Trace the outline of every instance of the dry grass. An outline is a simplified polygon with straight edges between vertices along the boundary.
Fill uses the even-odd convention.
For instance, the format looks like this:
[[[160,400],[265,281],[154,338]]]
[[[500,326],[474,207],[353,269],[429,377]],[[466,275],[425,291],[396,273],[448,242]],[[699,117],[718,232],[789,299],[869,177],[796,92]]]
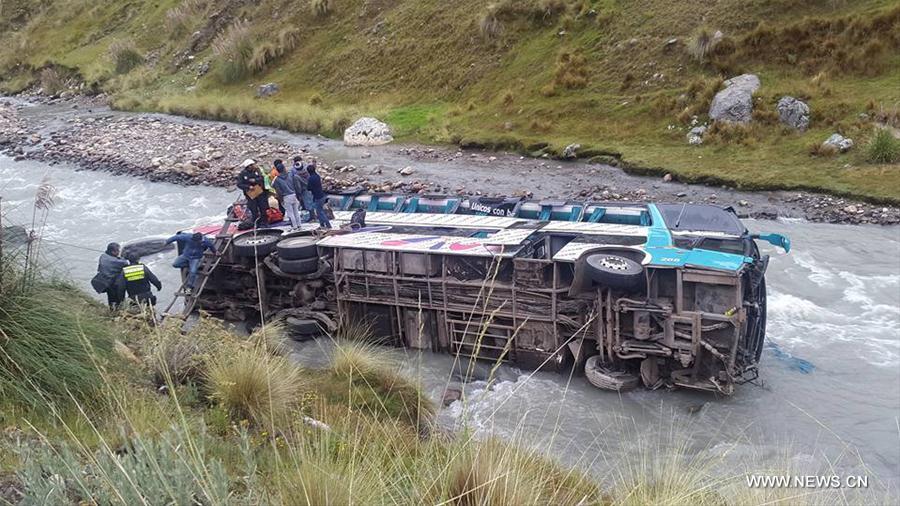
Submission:
[[[696,29],[690,38],[687,45],[687,49],[692,58],[699,62],[704,62],[721,39],[715,35],[715,31],[705,26],[701,26]]]
[[[331,14],[333,7],[332,0],[310,0],[310,8],[313,14],[319,17],[325,17]]]
[[[238,20],[212,42],[212,51],[219,61],[220,66],[220,76],[223,82],[232,83],[240,80],[245,77],[250,69],[250,63],[254,55],[255,41],[251,31],[251,26],[249,22],[242,20]]]
[[[885,69],[892,52],[900,46],[900,7],[893,7],[872,15],[854,15],[824,18],[810,17],[781,26],[760,23],[758,27],[740,38],[737,44],[737,57],[746,61],[788,64],[802,69],[811,75],[824,70],[840,75],[852,74],[869,76],[878,75]]]
[[[890,164],[900,162],[900,139],[895,138],[888,128],[878,128],[867,146],[867,159],[870,163],[885,164]]]
[[[57,95],[66,89],[66,83],[59,71],[52,67],[47,67],[41,71],[39,79],[41,87],[45,95]]]
[[[174,38],[179,38],[189,33],[197,18],[201,15],[205,8],[205,0],[183,0],[181,3],[166,11],[165,18],[165,25],[170,35]]]
[[[564,51],[558,55],[554,73],[554,84],[565,89],[581,89],[587,86],[589,77],[585,56],[576,52]]]
[[[271,355],[257,345],[252,347],[224,348],[211,359],[206,378],[212,398],[229,412],[235,420],[247,419],[260,427],[274,426],[280,427],[289,420],[298,403],[302,385],[300,370],[284,358]]]
[[[440,492],[427,502],[438,503],[444,499],[455,505],[462,506],[490,505],[497,506],[537,505],[550,504],[564,506],[603,504],[603,499],[596,483],[579,473],[565,470],[538,454],[494,439],[481,442],[472,441],[465,445],[459,454],[451,456],[447,465],[445,476],[435,478],[441,485],[431,492]]]
[[[139,52],[134,44],[131,40],[117,40],[110,44],[108,51],[109,57],[113,64],[116,74],[126,74],[144,63],[144,56]]]

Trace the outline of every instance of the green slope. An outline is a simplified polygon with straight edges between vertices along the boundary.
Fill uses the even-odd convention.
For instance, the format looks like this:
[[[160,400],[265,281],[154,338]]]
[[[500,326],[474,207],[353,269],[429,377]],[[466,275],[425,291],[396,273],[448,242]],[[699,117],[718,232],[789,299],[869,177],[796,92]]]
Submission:
[[[682,179],[758,188],[805,188],[900,203],[900,166],[866,163],[865,143],[874,135],[874,120],[898,126],[900,86],[900,5],[886,0],[635,1],[503,0],[493,3],[471,0],[405,0],[219,1],[189,0],[125,1],[6,2],[1,9],[16,13],[0,23],[0,61],[7,88],[21,87],[49,64],[63,72],[77,71],[86,81],[114,94],[118,107],[259,123],[334,135],[361,113],[387,118],[401,139],[516,149],[525,152],[558,154],[567,143],[582,143],[582,154],[617,153],[635,170],[671,171]],[[686,145],[685,134],[693,114],[702,121],[719,80],[744,72],[756,72],[764,83],[757,95],[756,120],[750,128],[717,130],[700,148]],[[774,105],[786,93],[809,101],[813,123],[806,133],[786,132],[778,123]],[[246,20],[246,33],[237,38],[247,47],[248,63],[215,54],[209,43],[239,20]],[[840,156],[812,156],[809,149],[835,131],[854,138],[858,148]],[[148,62],[118,76],[108,48],[116,42],[134,46]],[[692,57],[698,33],[722,30],[724,39],[703,58]],[[268,100],[255,99],[255,86],[271,80],[283,90]],[[211,61],[210,73],[197,78],[197,67]]]

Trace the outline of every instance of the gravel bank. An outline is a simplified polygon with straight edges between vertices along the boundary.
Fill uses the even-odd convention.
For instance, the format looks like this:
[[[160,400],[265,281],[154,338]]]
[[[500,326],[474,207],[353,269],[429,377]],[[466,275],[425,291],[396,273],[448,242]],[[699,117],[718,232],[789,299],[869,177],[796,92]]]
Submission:
[[[139,176],[153,181],[231,187],[238,163],[249,157],[268,164],[276,158],[288,160],[297,155],[317,158],[325,184],[333,190],[358,186],[369,190],[478,195],[511,195],[541,198],[576,198],[582,200],[630,201],[701,202],[734,206],[740,216],[760,218],[795,217],[821,222],[865,224],[900,224],[900,208],[870,204],[827,195],[804,192],[742,192],[731,189],[684,184],[666,179],[631,176],[607,165],[528,158],[510,154],[415,146],[391,145],[368,148],[345,148],[337,141],[309,135],[296,135],[259,127],[193,120],[161,115],[112,112],[97,99],[48,100],[36,97],[0,100],[0,151],[17,159],[34,159],[50,164],[73,163],[86,169]]]

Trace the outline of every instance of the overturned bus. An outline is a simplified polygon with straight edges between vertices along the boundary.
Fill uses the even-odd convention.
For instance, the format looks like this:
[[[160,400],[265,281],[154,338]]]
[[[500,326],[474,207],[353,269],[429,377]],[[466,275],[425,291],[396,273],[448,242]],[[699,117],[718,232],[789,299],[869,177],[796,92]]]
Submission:
[[[288,233],[278,227],[240,232],[230,225],[202,229],[225,243],[224,253],[210,271],[191,306],[231,320],[284,319],[300,339],[354,321],[366,321],[383,341],[400,346],[559,371],[579,368],[596,387],[620,391],[642,384],[648,388],[681,387],[731,395],[735,385],[756,379],[766,328],[766,272],[769,256],[761,255],[755,240],[762,239],[788,250],[791,243],[781,235],[751,235],[731,209],[699,204],[641,204],[382,194],[358,195],[330,195],[336,230],[324,231],[313,225]],[[352,216],[365,211],[364,222],[349,226]]]

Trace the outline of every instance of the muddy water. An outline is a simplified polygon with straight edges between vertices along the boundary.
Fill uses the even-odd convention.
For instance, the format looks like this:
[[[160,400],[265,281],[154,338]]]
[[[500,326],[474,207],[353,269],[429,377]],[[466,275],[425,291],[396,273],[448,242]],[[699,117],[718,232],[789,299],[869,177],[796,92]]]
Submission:
[[[692,392],[636,391],[619,396],[594,389],[582,378],[521,371],[503,366],[491,384],[480,380],[465,385],[466,403],[454,402],[439,415],[446,426],[467,426],[482,434],[493,432],[551,452],[565,462],[588,468],[604,479],[617,458],[648,445],[660,450],[677,445],[690,454],[778,466],[829,474],[831,464],[838,473],[874,476],[896,489],[900,465],[900,228],[813,224],[800,221],[748,221],[750,229],[779,232],[791,236],[795,249],[789,256],[769,248],[769,344],[762,358],[760,385],[743,385],[731,399],[720,399]],[[97,251],[111,240],[126,242],[220,219],[222,210],[237,196],[216,188],[188,188],[90,172],[79,172],[63,166],[52,167],[0,158],[0,185],[5,221],[23,223],[31,221],[31,201],[40,178],[47,174],[60,193],[47,222],[43,252],[55,270],[68,275],[86,289],[96,267]],[[395,350],[394,354],[425,386],[438,401],[447,385],[454,386],[452,357]],[[148,263],[163,279],[167,294],[178,284],[175,270],[168,267],[175,254],[171,251],[152,256]],[[322,340],[297,347],[297,358],[312,364],[325,362],[330,344]]]

